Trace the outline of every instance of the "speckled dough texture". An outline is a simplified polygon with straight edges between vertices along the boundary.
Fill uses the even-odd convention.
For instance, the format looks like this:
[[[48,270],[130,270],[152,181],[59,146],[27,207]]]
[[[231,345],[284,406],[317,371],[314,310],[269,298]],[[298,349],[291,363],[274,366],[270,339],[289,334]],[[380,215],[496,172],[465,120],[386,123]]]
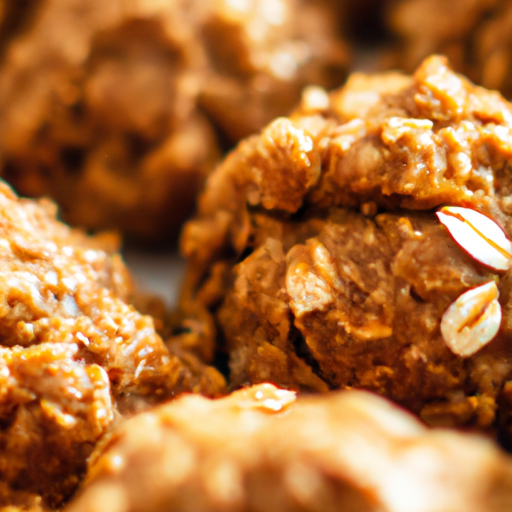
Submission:
[[[302,398],[276,412],[265,407],[265,395],[270,391],[257,386],[214,401],[195,396],[186,396],[135,418],[124,424],[94,456],[84,488],[76,500],[66,510],[70,512],[99,512],[106,509],[117,512],[201,511],[206,512],[449,512],[463,510],[470,512],[501,512],[512,507],[512,462],[489,441],[479,437],[440,430],[428,430],[415,419],[384,400],[361,391],[338,392],[325,396]]]
[[[38,197],[47,194],[57,201],[67,222],[89,228],[119,228],[131,235],[152,240],[176,230],[191,210],[196,193],[220,155],[215,130],[219,129],[233,140],[259,129],[277,115],[286,114],[294,106],[304,85],[310,83],[337,86],[345,73],[348,56],[327,8],[310,0],[254,0],[239,3],[226,0],[172,0],[164,3],[147,0],[22,0],[27,10],[7,9],[5,38],[0,38],[0,173],[22,194]]]
[[[130,278],[119,255],[114,252],[116,241],[109,236],[89,238],[57,221],[53,203],[18,199],[4,183],[0,185],[0,505],[56,506],[74,490],[85,467],[85,461],[95,444],[122,414],[130,414],[184,391],[193,391],[216,395],[223,391],[223,378],[213,368],[209,368],[192,356],[181,359],[169,352],[155,331],[152,319],[139,313],[129,305],[132,294]]]
[[[199,214],[185,227],[181,246],[190,263],[182,298],[182,309],[204,317],[209,313],[215,317],[218,349],[228,354],[232,387],[268,381],[293,389],[324,392],[336,388],[364,388],[392,398],[412,410],[430,425],[469,426],[510,435],[512,375],[511,322],[512,301],[512,272],[495,272],[479,263],[457,245],[436,218],[435,209],[442,204],[460,205],[480,211],[493,219],[511,236],[512,232],[512,107],[497,93],[476,87],[450,70],[444,58],[434,57],[425,60],[412,77],[393,73],[371,76],[355,73],[345,86],[329,95],[320,89],[309,89],[292,117],[277,119],[256,136],[244,140],[212,174],[199,201]],[[498,282],[503,318],[497,337],[472,357],[459,357],[449,350],[440,334],[440,321],[447,308],[465,291],[492,280]],[[198,351],[213,330],[203,330],[187,344]]]

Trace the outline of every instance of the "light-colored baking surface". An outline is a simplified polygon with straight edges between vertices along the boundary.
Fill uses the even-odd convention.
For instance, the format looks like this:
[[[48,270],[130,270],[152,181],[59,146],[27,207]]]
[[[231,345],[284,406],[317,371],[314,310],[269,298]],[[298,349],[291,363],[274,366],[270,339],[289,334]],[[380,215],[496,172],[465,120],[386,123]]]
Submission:
[[[185,273],[185,262],[180,256],[176,250],[164,252],[149,252],[133,249],[127,249],[123,254],[126,262],[128,266],[135,278],[138,286],[143,292],[150,292],[162,298],[168,307],[174,307],[176,304],[180,285]]]

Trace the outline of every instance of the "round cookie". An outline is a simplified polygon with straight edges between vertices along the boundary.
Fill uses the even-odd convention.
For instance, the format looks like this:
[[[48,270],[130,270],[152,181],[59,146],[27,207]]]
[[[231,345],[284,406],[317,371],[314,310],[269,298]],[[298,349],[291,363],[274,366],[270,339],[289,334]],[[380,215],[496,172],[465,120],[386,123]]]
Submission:
[[[242,142],[213,173],[199,202],[199,215],[185,227],[181,247],[191,262],[183,295],[183,309],[207,310],[215,316],[219,348],[228,352],[232,387],[266,381],[305,392],[356,387],[373,390],[406,405],[431,425],[472,426],[482,429],[498,428],[504,434],[509,428],[512,352],[510,346],[510,270],[498,270],[480,262],[474,255],[478,246],[461,248],[435,214],[442,205],[461,206],[484,214],[511,236],[512,109],[498,94],[478,87],[451,71],[440,56],[425,60],[412,77],[394,73],[373,76],[354,74],[345,87],[330,94],[316,88],[307,90],[300,106],[290,118],[277,119],[259,134]],[[441,322],[450,307],[469,290],[491,285],[500,300],[491,307],[502,312],[502,322],[492,316],[497,335],[484,340],[473,355],[457,353],[441,333]],[[468,317],[469,329],[481,327],[479,318]],[[479,306],[482,313],[492,301],[485,299]],[[198,346],[205,338],[196,337]]]
[[[37,197],[47,194],[59,203],[65,221],[92,229],[117,227],[130,235],[152,240],[176,232],[192,208],[195,196],[220,155],[216,129],[235,139],[260,128],[277,115],[286,114],[298,100],[302,86],[311,82],[329,86],[337,85],[346,68],[348,56],[326,7],[310,0],[258,0],[237,3],[226,0],[153,2],[148,0],[127,3],[122,0],[91,0],[85,5],[79,0],[40,0],[6,44],[0,64],[0,173],[22,194]]]
[[[215,395],[224,392],[224,381],[220,374],[191,355],[181,358],[169,352],[155,330],[152,319],[139,313],[129,304],[133,293],[129,275],[119,255],[115,253],[116,240],[108,236],[88,237],[81,232],[72,230],[55,219],[56,207],[50,202],[19,199],[4,183],[0,183],[0,498],[0,505],[57,506],[70,496],[82,476],[87,458],[100,438],[116,423],[120,415],[133,413],[187,390]]]
[[[441,512],[456,510],[499,512],[512,506],[512,465],[509,457],[498,450],[489,440],[476,436],[440,430],[428,430],[414,418],[382,399],[362,391],[336,392],[326,396],[299,397],[294,403],[294,393],[263,384],[234,393],[224,399],[210,400],[196,396],[186,396],[131,419],[115,431],[91,459],[88,476],[82,490],[66,510],[70,512],[99,512],[108,504],[111,509],[125,512],[200,511],[264,512],[336,512]]]

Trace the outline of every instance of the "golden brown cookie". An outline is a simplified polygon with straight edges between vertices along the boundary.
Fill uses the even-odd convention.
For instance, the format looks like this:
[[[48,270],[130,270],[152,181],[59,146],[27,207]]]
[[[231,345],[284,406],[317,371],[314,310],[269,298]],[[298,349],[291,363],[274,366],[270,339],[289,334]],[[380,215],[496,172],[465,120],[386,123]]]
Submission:
[[[277,115],[286,114],[299,99],[301,88],[310,82],[334,87],[344,77],[348,56],[336,29],[336,23],[326,7],[311,0],[256,0],[248,2],[177,0],[167,2],[108,0],[40,0],[5,46],[0,64],[0,173],[22,194],[38,197],[46,194],[58,201],[65,221],[90,228],[118,228],[133,236],[154,239],[176,231],[191,210],[196,193],[220,155],[215,130],[219,129],[234,140],[259,129]]]
[[[100,512],[106,508],[116,512],[152,512],[200,510],[206,512],[314,512],[441,512],[463,510],[470,512],[500,512],[512,506],[512,461],[488,441],[480,437],[441,430],[428,430],[415,419],[384,400],[360,391],[336,392],[326,396],[302,397],[295,402],[293,393],[265,384],[236,392],[226,398],[214,401],[194,396],[184,396],[173,402],[136,417],[122,425],[94,455],[85,485],[76,500],[66,509],[70,512]]]
[[[222,393],[225,384],[219,373],[192,356],[184,355],[183,359],[169,352],[155,330],[152,319],[137,312],[129,303],[132,292],[129,275],[119,255],[114,252],[116,241],[108,236],[88,238],[81,232],[72,230],[55,219],[56,208],[51,202],[20,199],[2,182],[0,188],[0,495],[0,505],[13,505],[26,499],[34,506],[57,506],[74,490],[84,469],[86,459],[102,435],[115,424],[120,414],[130,414],[187,390],[214,395]],[[33,495],[43,496],[44,502],[38,501]]]
[[[298,109],[288,118],[277,119],[259,134],[242,142],[215,171],[199,201],[199,215],[185,227],[181,247],[191,262],[182,300],[183,308],[212,313],[218,326],[217,343],[229,356],[232,387],[265,381],[304,391],[323,391],[338,388],[366,388],[388,396],[421,415],[428,424],[509,429],[512,353],[510,345],[510,254],[504,248],[506,267],[498,268],[478,256],[480,246],[488,246],[490,235],[484,227],[470,245],[461,246],[435,213],[442,205],[461,206],[470,212],[481,212],[505,239],[512,234],[512,108],[499,94],[477,87],[451,71],[442,57],[427,58],[412,77],[395,73],[351,76],[346,86],[329,95],[319,88],[308,89]],[[205,329],[195,339],[199,348],[205,343]],[[456,229],[465,229],[466,223],[459,220]]]

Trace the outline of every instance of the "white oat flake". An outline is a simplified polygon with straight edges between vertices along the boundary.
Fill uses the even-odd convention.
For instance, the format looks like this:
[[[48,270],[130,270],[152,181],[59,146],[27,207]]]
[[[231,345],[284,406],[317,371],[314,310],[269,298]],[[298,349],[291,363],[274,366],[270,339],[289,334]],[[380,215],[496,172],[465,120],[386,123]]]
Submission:
[[[499,294],[497,286],[493,280],[480,286],[463,293],[446,311],[443,316],[440,327],[442,336],[449,349],[455,354],[462,357],[467,357],[474,354],[494,339],[499,330],[502,317],[501,307],[498,301]]]
[[[477,261],[497,271],[507,271],[512,264],[512,244],[503,231],[492,219],[472,209],[460,207],[448,206],[440,209],[436,214],[440,222],[445,226],[456,243]]]

